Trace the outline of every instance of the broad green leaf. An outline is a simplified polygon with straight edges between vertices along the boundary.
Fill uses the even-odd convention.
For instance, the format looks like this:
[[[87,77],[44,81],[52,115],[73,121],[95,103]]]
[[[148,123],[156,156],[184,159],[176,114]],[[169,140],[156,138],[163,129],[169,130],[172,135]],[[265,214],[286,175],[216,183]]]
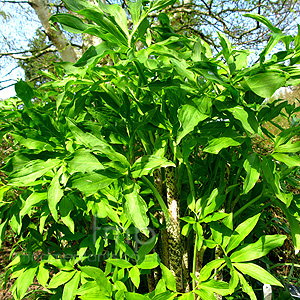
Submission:
[[[47,192],[33,192],[26,200],[24,205],[20,212],[20,216],[23,216],[27,214],[30,214],[32,208],[36,206],[42,201],[47,199]]]
[[[278,286],[283,287],[283,285],[274,277],[271,274],[261,267],[255,264],[251,263],[233,263],[234,267],[235,267],[241,272],[252,277],[265,284],[275,285]]]
[[[64,192],[60,184],[60,178],[62,174],[63,170],[62,166],[56,173],[51,182],[50,186],[49,186],[47,195],[48,201],[48,205],[51,213],[56,222],[57,220],[58,222],[58,216],[57,205],[63,196],[64,194]]]
[[[249,17],[256,20],[257,21],[263,24],[269,28],[272,32],[277,33],[281,33],[281,30],[278,28],[274,27],[270,21],[265,17],[260,14],[244,14],[245,17]]]
[[[121,259],[107,259],[106,261],[107,263],[111,263],[111,264],[120,268],[130,268],[134,266],[129,262],[125,260]]]
[[[0,249],[1,247],[2,243],[5,237],[6,230],[8,221],[8,219],[4,221],[4,220],[1,221],[0,228]]]
[[[162,277],[164,280],[167,288],[172,291],[176,291],[176,281],[174,276],[172,272],[165,266],[161,263],[160,262],[160,266],[162,271]]]
[[[76,271],[69,271],[71,272],[64,271],[60,271],[60,272],[54,275],[51,280],[48,286],[49,289],[54,289],[64,284],[70,280],[75,275]]]
[[[284,163],[289,167],[293,167],[300,166],[300,158],[298,156],[294,155],[289,155],[281,153],[275,153],[271,155],[277,160]]]
[[[193,47],[191,58],[194,62],[201,61],[202,59],[202,45],[201,40],[199,37],[194,44]]]
[[[243,188],[243,193],[246,194],[254,187],[259,178],[260,174],[260,160],[259,156],[255,153],[253,153],[248,156],[247,156],[245,161],[244,162],[243,166],[247,173],[247,175],[244,181]]]
[[[200,100],[199,99],[198,103],[191,101],[187,104],[181,106],[178,110],[178,119],[180,123],[180,128],[177,135],[176,143],[179,144],[182,138],[185,136],[195,128],[199,123],[200,122],[208,118],[209,116],[212,103],[211,104],[211,99],[207,98],[204,98]]]
[[[75,176],[71,179],[73,189],[74,188],[76,188],[82,192],[87,196],[93,195],[101,189],[105,188],[118,179],[118,178],[122,175],[117,173],[104,171],[102,172],[98,171],[100,172],[93,172],[85,174],[79,174]]]
[[[252,288],[246,280],[243,275],[238,272],[239,279],[241,284],[242,288],[243,291],[248,294],[251,300],[257,300],[257,298]]]
[[[15,90],[17,95],[24,103],[27,108],[33,107],[32,106],[32,102],[31,102],[34,96],[34,94],[33,90],[28,83],[22,80],[19,80],[15,85]]]
[[[286,217],[288,221],[290,227],[292,239],[294,246],[295,250],[300,250],[300,224],[297,217],[298,217],[296,213],[296,217],[291,211],[291,209],[286,207],[286,205],[285,205],[279,201],[277,203],[282,210]]]
[[[157,253],[153,253],[155,254],[150,254],[146,255],[143,261],[136,266],[140,268],[141,269],[152,269],[156,268],[159,264],[160,260]]]
[[[252,217],[247,219],[242,223],[238,225],[238,226],[233,232],[226,249],[227,253],[239,246],[240,244],[248,235],[253,229],[256,225],[259,219],[260,215],[261,214],[257,214]]]
[[[148,211],[147,205],[143,198],[139,195],[139,186],[135,183],[131,182],[133,183],[130,183],[126,186],[125,187],[123,191],[124,201],[124,211],[129,220],[132,221],[136,228],[137,228],[143,232],[144,234],[148,235],[148,230],[147,228],[149,224],[149,219],[147,215],[147,211]]]
[[[136,293],[126,292],[125,293],[126,299],[129,300],[150,300],[150,298],[144,295]]]
[[[39,159],[37,160],[31,161],[23,166],[24,167],[19,170],[15,172],[14,172],[10,175],[11,181],[10,179],[9,184],[16,186],[27,186],[34,185],[35,180],[41,177],[50,170],[51,170],[56,167],[61,163],[61,159],[49,159],[45,161]]]
[[[135,26],[138,22],[140,18],[141,11],[142,5],[142,0],[130,0],[126,3],[128,4],[128,8],[130,12],[133,24]]]
[[[47,281],[48,283],[49,275],[49,271],[46,267],[45,269],[45,262],[43,262],[39,264],[37,275],[37,279],[40,284],[44,287],[46,287]]]
[[[81,276],[79,271],[77,271],[72,279],[64,285],[63,293],[62,298],[62,300],[74,300],[76,295],[76,291],[78,287],[80,279]]]
[[[33,282],[37,269],[37,267],[30,267],[21,272],[20,276],[17,279],[14,284],[12,288],[13,296],[14,294],[15,299],[23,299],[29,287]]]
[[[268,71],[270,72],[260,73],[250,76],[245,76],[244,79],[247,84],[252,91],[258,95],[264,98],[269,98],[274,94],[276,90],[285,85],[286,79],[286,74],[282,72]]]
[[[153,171],[158,168],[165,167],[176,167],[176,165],[172,162],[163,157],[156,156],[152,155],[145,155],[137,159],[131,168],[131,174],[133,178],[141,177],[141,176],[150,174]]]
[[[204,266],[201,270],[199,276],[199,281],[205,281],[211,277],[211,275],[212,271],[218,268],[223,264],[225,263],[225,259],[223,258],[219,259],[218,259],[211,261]]]
[[[239,282],[239,279],[238,272],[232,267],[230,271],[231,279],[230,277],[229,285],[229,289],[231,295],[235,290]]]
[[[172,5],[177,1],[173,0],[156,0],[153,2],[153,6],[152,6],[150,11],[152,12],[152,11],[156,10],[160,10],[170,5]]]
[[[73,15],[69,14],[65,14],[59,13],[60,14],[56,14],[50,17],[49,21],[52,22],[57,22],[61,24],[63,29],[64,29],[69,32],[74,33],[81,33],[92,26],[83,22],[81,19]]]
[[[97,59],[99,60],[100,59],[108,54],[116,52],[119,49],[117,45],[106,42],[101,42],[100,44],[96,46],[92,46],[88,49],[86,51],[82,56],[74,65],[77,67],[82,67],[90,65]]]
[[[241,106],[236,106],[227,110],[230,111],[234,117],[235,119],[239,120],[242,124],[243,128],[247,131],[253,134],[256,132],[253,130],[251,122],[253,120],[250,120],[248,112]]]
[[[14,139],[20,143],[22,145],[23,145],[29,149],[36,149],[46,151],[53,151],[53,148],[49,143],[42,140],[33,139],[33,138],[24,137],[19,134],[15,133],[12,134],[12,135]]]
[[[84,132],[75,125],[75,122],[70,119],[67,118],[67,122],[69,127],[77,141],[88,148],[93,149],[91,150],[99,151],[107,156],[107,157],[113,161],[120,161],[123,165],[125,167],[129,166],[129,164],[126,158],[121,154],[116,152],[106,141],[102,140],[99,139],[90,133],[86,132],[87,133]]]
[[[69,171],[70,175],[76,172],[82,172],[82,173],[86,172],[90,173],[91,171],[104,169],[104,167],[99,161],[89,150],[83,149],[78,149],[74,154],[74,155],[73,159],[68,162]]]
[[[264,256],[268,254],[274,248],[282,246],[286,238],[286,236],[282,235],[266,235],[261,237],[260,237],[258,241],[254,243],[246,245],[240,249],[234,252],[230,257],[231,261],[234,262],[245,262],[254,260]]]
[[[211,279],[211,280],[199,283],[198,286],[199,289],[204,289],[215,293],[219,295],[225,296],[229,294],[229,286],[227,282],[214,280],[215,279]]]
[[[206,300],[216,300],[218,299],[214,296],[214,292],[209,291],[209,290],[202,289],[198,289],[194,291],[196,292],[195,293],[201,297],[201,299]],[[195,298],[194,296],[193,299]]]
[[[158,236],[157,235],[154,237],[152,237],[148,240],[144,242],[138,250],[138,257],[142,259],[143,260],[145,256],[146,255],[154,248],[158,240]]]
[[[244,141],[245,137],[237,135],[236,133],[231,132],[229,133],[225,133],[220,137],[211,139],[208,143],[208,145],[202,151],[207,152],[213,154],[218,154],[222,149],[227,148],[231,146],[237,146],[241,145]]]
[[[179,297],[178,296],[178,300],[194,300],[195,298],[194,294],[191,292],[187,293],[186,293]],[[203,299],[205,299],[204,297]]]
[[[130,269],[129,274],[129,276],[132,282],[138,290],[140,283],[140,272],[138,267],[134,266]]]
[[[60,216],[62,221],[69,229],[72,233],[74,233],[75,227],[74,221],[71,217],[70,215],[72,211],[74,208],[74,206],[71,199],[67,196],[62,198],[59,204],[59,208]]]
[[[293,143],[290,141],[287,142],[287,143],[279,145],[279,146],[274,149],[275,152],[284,153],[295,153],[300,151],[300,141]]]

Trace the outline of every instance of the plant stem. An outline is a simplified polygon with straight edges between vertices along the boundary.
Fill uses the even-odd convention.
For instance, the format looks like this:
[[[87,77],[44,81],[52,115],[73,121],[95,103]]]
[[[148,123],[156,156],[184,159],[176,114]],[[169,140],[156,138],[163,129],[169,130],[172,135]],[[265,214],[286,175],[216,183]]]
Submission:
[[[250,206],[260,199],[263,195],[263,191],[262,193],[250,201],[246,204],[233,214],[233,216],[234,218],[238,216],[239,215]]]

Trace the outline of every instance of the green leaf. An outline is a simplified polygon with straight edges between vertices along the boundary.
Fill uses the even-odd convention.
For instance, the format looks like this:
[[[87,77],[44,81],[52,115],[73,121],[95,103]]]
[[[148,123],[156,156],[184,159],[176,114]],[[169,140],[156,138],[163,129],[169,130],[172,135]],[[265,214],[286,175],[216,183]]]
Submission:
[[[140,282],[140,272],[138,267],[134,266],[130,269],[129,274],[129,276],[131,280],[137,289],[139,288]]]
[[[274,248],[282,246],[286,238],[286,236],[282,235],[267,235],[260,237],[258,241],[254,243],[246,245],[240,249],[234,252],[230,257],[231,261],[234,262],[245,262],[257,259],[266,255]]]
[[[96,46],[92,46],[86,50],[79,60],[74,64],[74,66],[79,67],[87,66],[92,64],[95,60],[99,60],[108,54],[113,53],[119,50],[118,46],[114,44],[106,42],[101,42],[100,44]]]
[[[211,280],[204,282],[199,283],[197,287],[200,289],[204,289],[215,293],[219,295],[225,296],[229,294],[229,286],[227,282],[214,280],[215,279],[211,279]]]
[[[243,193],[246,194],[254,187],[259,178],[260,174],[260,160],[259,156],[255,153],[253,153],[248,156],[247,156],[245,161],[244,162],[243,166],[247,173],[247,175],[244,181],[243,188]]]
[[[257,298],[252,288],[248,283],[244,277],[243,275],[238,272],[239,279],[241,284],[242,288],[243,291],[248,294],[251,300],[257,300]]]
[[[106,261],[107,263],[111,263],[111,264],[120,268],[131,268],[134,266],[131,263],[125,260],[121,259],[107,259]]]
[[[260,14],[244,14],[245,17],[249,17],[256,20],[257,21],[263,24],[269,28],[272,32],[277,33],[281,33],[281,30],[278,28],[274,27],[270,21],[265,17]]]
[[[150,174],[153,171],[158,168],[171,167],[176,167],[176,165],[172,162],[167,159],[166,158],[153,155],[145,155],[137,159],[131,168],[131,174],[133,178],[141,177],[141,176]]]
[[[190,103],[183,105],[178,109],[178,119],[180,123],[181,126],[179,131],[178,132],[176,142],[178,144],[180,143],[181,139],[194,129],[199,123],[200,122],[208,118],[210,114],[210,111],[212,103],[210,98],[203,98],[196,103],[192,101],[190,101]]]
[[[126,299],[129,300],[150,300],[150,298],[144,295],[135,293],[127,292],[125,292]]]
[[[10,178],[9,184],[16,186],[27,186],[34,185],[34,183],[36,179],[41,177],[50,170],[51,170],[56,167],[61,163],[61,159],[49,159],[46,161],[38,159],[38,160],[31,161],[26,164],[20,169],[15,172],[11,173]]]
[[[198,37],[195,43],[194,42],[191,58],[194,62],[201,61],[202,59],[202,45],[200,37],[199,39]]]
[[[244,137],[237,134],[233,132],[225,132],[222,136],[218,138],[214,138],[209,141],[207,146],[202,151],[214,154],[218,154],[222,149],[227,148],[231,146],[237,146],[241,145],[244,141]]]
[[[121,174],[113,172],[109,172],[106,171],[102,172],[93,172],[86,174],[79,174],[75,176],[71,179],[73,189],[74,188],[76,188],[82,192],[87,196],[88,196],[92,195],[96,193],[100,190],[105,188],[121,177]]]
[[[64,194],[64,192],[61,186],[60,185],[60,178],[62,174],[63,170],[63,167],[61,167],[56,173],[51,182],[50,186],[49,186],[47,195],[48,199],[48,205],[53,217],[56,220],[54,221],[58,221],[58,216],[57,205],[63,196]]]
[[[69,32],[74,33],[82,33],[87,29],[94,26],[92,26],[90,25],[85,23],[79,18],[73,15],[60,13],[52,16],[49,19],[50,22],[57,22],[61,24],[63,29]]]
[[[33,90],[30,86],[29,84],[22,80],[19,80],[15,85],[15,90],[17,95],[24,103],[27,108],[33,107],[32,106],[32,102],[31,102],[34,96],[34,94]]]
[[[75,122],[68,118],[67,117],[67,122],[69,127],[77,141],[81,144],[95,151],[99,151],[105,155],[110,159],[113,161],[120,161],[124,167],[128,167],[130,165],[126,158],[121,154],[115,151],[112,146],[109,145],[106,141],[102,140],[99,139],[90,133],[86,132],[86,133],[79,129],[75,124]]]
[[[75,275],[76,271],[72,271],[68,272],[64,271],[60,271],[60,272],[54,275],[50,282],[48,286],[49,289],[54,289],[62,285],[63,285],[71,279]]]
[[[1,247],[2,243],[5,237],[6,230],[8,221],[8,219],[4,221],[4,220],[1,221],[0,228],[0,249]]]
[[[76,295],[76,291],[78,287],[80,279],[81,276],[79,271],[77,271],[72,279],[64,285],[63,293],[62,298],[62,300],[74,300]]]
[[[268,71],[270,72],[260,73],[250,76],[245,76],[244,79],[247,84],[252,91],[258,95],[264,98],[270,98],[274,94],[276,90],[285,85],[286,79],[286,74],[283,72]]]
[[[275,159],[284,163],[289,167],[293,167],[300,166],[300,158],[298,156],[294,155],[289,155],[281,153],[275,153],[271,155],[275,158]]]
[[[124,207],[124,211],[129,220],[133,222],[134,226],[138,228],[142,232],[146,235],[148,235],[148,230],[147,228],[149,224],[149,219],[147,215],[147,211],[148,211],[147,205],[143,198],[139,195],[139,186],[135,183],[132,182],[125,186],[123,193],[124,199],[125,200]]]
[[[48,283],[49,275],[49,271],[46,267],[45,269],[45,262],[41,262],[43,263],[40,263],[38,268],[37,279],[40,284],[44,287],[46,287],[47,281]]]
[[[237,269],[243,273],[252,277],[265,284],[275,285],[278,286],[283,287],[283,285],[274,277],[271,274],[261,267],[255,264],[251,263],[233,263],[233,264]]]
[[[176,281],[174,276],[172,272],[165,266],[161,263],[160,262],[160,266],[162,271],[162,277],[164,280],[167,288],[172,291],[176,291]]]
[[[252,121],[254,120],[250,120],[248,112],[241,106],[235,106],[235,107],[227,109],[229,111],[232,113],[233,117],[241,122],[244,129],[249,132],[253,134],[255,133],[255,132],[252,127],[254,125],[250,123],[254,122]]]
[[[295,153],[300,151],[300,141],[293,143],[290,141],[287,142],[287,143],[279,145],[279,146],[274,149],[275,152],[284,153]]]
[[[199,281],[205,281],[211,277],[211,275],[212,271],[218,268],[223,264],[225,263],[225,259],[223,258],[219,259],[218,259],[211,261],[204,266],[201,270],[199,276]]]
[[[21,208],[20,215],[21,217],[27,214],[29,214],[30,216],[31,209],[36,206],[42,201],[47,199],[47,192],[34,192],[26,199],[25,204],[22,209]]]
[[[156,268],[159,264],[160,260],[157,253],[153,253],[155,254],[150,254],[146,255],[142,262],[137,265],[140,269],[152,269]]]
[[[240,245],[240,244],[248,235],[253,229],[256,225],[258,221],[261,214],[257,214],[252,217],[247,219],[236,228],[233,232],[226,249],[227,253],[228,253]]]
[[[203,289],[194,290],[196,291],[194,292],[202,298],[200,299],[207,300],[217,300],[217,299],[214,295],[214,293],[208,290]],[[195,298],[194,296],[193,299]]]
[[[74,154],[74,155],[73,159],[68,162],[69,171],[70,175],[76,172],[81,172],[83,173],[88,172],[88,173],[95,170],[99,170],[104,169],[104,167],[94,155],[89,152],[91,151],[84,149],[78,149]]]
[[[37,269],[37,267],[32,267],[25,269],[20,275],[15,282],[12,288],[13,296],[14,294],[15,299],[23,299],[28,289],[28,288],[33,282]]]
[[[130,0],[126,3],[128,4],[128,8],[130,12],[133,24],[135,26],[138,22],[140,18],[141,11],[142,5],[142,0]]]

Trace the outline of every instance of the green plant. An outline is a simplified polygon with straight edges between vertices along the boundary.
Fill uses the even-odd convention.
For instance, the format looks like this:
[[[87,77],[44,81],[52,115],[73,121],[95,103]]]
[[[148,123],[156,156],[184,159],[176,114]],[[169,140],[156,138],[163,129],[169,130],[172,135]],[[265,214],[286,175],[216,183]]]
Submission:
[[[60,22],[64,28],[72,32],[82,32],[98,35],[103,41],[99,46],[89,48],[75,65],[65,63],[57,65],[56,74],[49,74],[51,80],[37,90],[21,80],[16,85],[17,96],[23,104],[18,106],[16,98],[0,103],[4,134],[9,131],[18,147],[10,156],[2,170],[7,174],[8,183],[1,187],[0,233],[2,239],[8,226],[20,237],[14,251],[26,252],[14,258],[8,267],[9,278],[17,278],[12,289],[15,299],[22,299],[35,276],[49,294],[50,299],[130,299],[193,299],[198,296],[202,299],[216,299],[216,294],[238,299],[241,292],[256,300],[251,277],[263,283],[282,286],[276,278],[264,269],[261,259],[273,249],[282,245],[287,236],[281,235],[264,235],[263,231],[256,229],[262,210],[271,204],[280,207],[288,218],[295,249],[300,249],[299,228],[299,204],[292,194],[282,190],[281,186],[300,164],[300,159],[296,153],[300,150],[299,142],[291,143],[290,139],[298,134],[299,126],[282,129],[276,137],[262,125],[283,113],[289,118],[299,110],[285,102],[265,102],[278,88],[299,83],[299,68],[293,65],[299,62],[300,33],[295,37],[285,36],[264,18],[258,15],[247,15],[267,26],[272,32],[272,37],[260,56],[260,62],[247,68],[248,51],[233,49],[225,36],[218,34],[223,51],[214,55],[203,40],[172,34],[166,26],[150,26],[147,15],[168,6],[172,1],[157,0],[149,3],[129,2],[126,12],[117,5],[93,4],[85,0],[65,1],[67,6],[93,22],[88,24],[73,15],[59,14],[51,18],[53,22]],[[5,193],[12,188],[24,189],[18,199],[5,200]],[[258,138],[268,139],[271,149],[268,153],[255,145]],[[286,49],[268,58],[268,54],[281,39]],[[169,21],[165,13],[161,13],[158,18],[163,25]],[[131,14],[133,27],[127,28],[127,13]],[[100,66],[99,62],[108,56],[109,65]]]

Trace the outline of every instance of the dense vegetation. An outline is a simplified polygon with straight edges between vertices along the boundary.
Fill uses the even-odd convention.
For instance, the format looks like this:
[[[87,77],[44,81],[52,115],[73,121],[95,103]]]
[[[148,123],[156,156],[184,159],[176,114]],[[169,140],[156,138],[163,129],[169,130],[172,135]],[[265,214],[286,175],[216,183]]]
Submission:
[[[281,210],[287,218],[295,251],[300,249],[300,199],[290,191],[297,185],[300,143],[297,139],[299,127],[294,118],[299,109],[293,104],[278,100],[266,102],[279,87],[299,84],[300,77],[299,63],[300,51],[300,31],[296,37],[286,36],[263,17],[254,14],[245,16],[260,22],[272,32],[269,43],[260,54],[259,63],[247,67],[248,50],[235,50],[223,34],[218,34],[223,51],[213,54],[208,44],[201,39],[174,34],[165,12],[158,15],[159,25],[150,26],[147,18],[150,13],[167,7],[172,1],[158,0],[145,4],[140,0],[128,3],[133,24],[128,29],[126,12],[118,5],[93,4],[83,0],[65,0],[68,8],[82,15],[82,19],[73,15],[59,14],[52,17],[52,22],[60,22],[68,31],[93,34],[102,39],[100,45],[90,47],[76,63],[58,63],[54,73],[44,72],[51,80],[36,90],[22,80],[15,85],[17,97],[1,102],[1,132],[14,149],[2,170],[7,176],[0,190],[0,239],[4,240],[6,230],[10,228],[18,238],[13,250],[17,254],[8,267],[6,280],[16,279],[12,288],[15,299],[22,299],[35,278],[44,289],[34,294],[41,299],[111,299],[122,300],[195,299],[214,300],[222,296],[226,299],[261,299],[258,282],[283,287],[283,283],[268,272],[266,255],[272,250],[283,245],[287,235],[272,234],[265,223],[268,218],[265,208],[272,207]],[[280,115],[292,125],[284,129],[273,120]],[[270,51],[281,41],[285,49],[270,56]],[[268,130],[268,123],[278,127],[279,133],[274,134]],[[259,146],[262,142],[269,145],[268,152]],[[19,191],[8,198],[10,191]],[[84,17],[92,22],[84,23]]]

